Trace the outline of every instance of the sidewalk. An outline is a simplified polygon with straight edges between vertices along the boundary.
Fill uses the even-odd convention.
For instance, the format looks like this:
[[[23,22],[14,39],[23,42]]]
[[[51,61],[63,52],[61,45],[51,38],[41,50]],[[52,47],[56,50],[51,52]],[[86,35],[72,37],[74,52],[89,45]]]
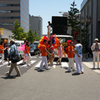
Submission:
[[[95,64],[96,64],[94,71],[92,68],[93,68],[93,58],[88,58],[88,59],[83,58],[83,62],[82,63],[83,63],[83,65],[87,66],[90,69],[97,73],[100,74],[100,69],[97,69],[97,62]],[[99,62],[99,66],[100,66],[100,62]],[[99,67],[100,68],[100,67]]]

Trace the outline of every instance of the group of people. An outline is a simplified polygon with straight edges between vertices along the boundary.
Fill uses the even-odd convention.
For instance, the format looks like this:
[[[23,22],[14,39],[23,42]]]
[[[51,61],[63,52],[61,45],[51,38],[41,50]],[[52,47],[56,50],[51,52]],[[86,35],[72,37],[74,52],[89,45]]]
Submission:
[[[8,65],[10,65],[9,60],[9,54],[8,47],[9,49],[8,42],[5,38],[5,40],[0,42],[0,51],[1,59],[1,63],[0,64],[4,65],[2,64],[4,64],[4,60],[7,60],[8,61]]]
[[[5,59],[6,60],[8,61],[8,65],[11,65],[9,70],[9,71],[5,73],[7,75],[5,76],[10,76],[13,69],[15,68],[15,69],[17,73],[16,77],[17,76],[21,76],[21,73],[19,67],[17,65],[17,61],[14,61],[14,60],[16,56],[17,55],[20,59],[18,49],[16,45],[15,46],[15,41],[12,39],[10,42],[10,50],[8,50],[9,46],[8,45],[7,40],[4,40],[4,42],[1,42],[0,45],[1,61],[2,59],[1,64],[3,64]],[[26,61],[27,66],[31,66],[31,59],[30,50],[31,46],[30,48],[30,43],[28,41],[24,41],[24,45],[23,46],[24,50],[23,51],[24,54],[23,65]],[[9,62],[9,58],[11,60],[11,64]]]
[[[69,46],[67,47],[68,51],[67,56],[68,54],[69,64],[68,71],[71,72],[72,71],[76,71],[76,74],[80,74],[80,72],[81,70],[82,75],[84,72],[82,64],[82,47],[83,49],[81,42],[80,44],[80,40],[76,40],[76,45],[74,45],[73,41],[71,41]],[[43,44],[41,46],[41,50],[40,51],[42,58],[42,59],[39,69],[41,71],[43,71],[43,64],[45,61],[45,66],[47,70],[51,68],[49,66],[48,68],[48,64],[50,61],[50,66],[52,67],[54,57],[55,53],[54,49],[53,48],[52,43],[49,39],[48,44],[49,45],[45,45],[47,44],[47,40],[43,40]],[[58,61],[60,65],[61,64],[61,60],[63,55],[63,50],[61,42],[59,42],[58,49],[58,55],[59,57],[56,63],[58,64]],[[74,63],[74,57],[75,59],[76,67],[75,69]],[[80,71],[79,71],[79,67],[80,67]]]

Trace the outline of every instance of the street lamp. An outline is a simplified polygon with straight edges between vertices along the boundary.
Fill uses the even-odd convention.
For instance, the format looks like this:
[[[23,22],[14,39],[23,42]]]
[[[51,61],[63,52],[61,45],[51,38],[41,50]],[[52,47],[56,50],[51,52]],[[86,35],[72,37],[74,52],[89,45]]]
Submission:
[[[58,12],[60,13],[64,16],[62,17],[68,17],[69,16],[68,12],[64,12],[60,11]]]

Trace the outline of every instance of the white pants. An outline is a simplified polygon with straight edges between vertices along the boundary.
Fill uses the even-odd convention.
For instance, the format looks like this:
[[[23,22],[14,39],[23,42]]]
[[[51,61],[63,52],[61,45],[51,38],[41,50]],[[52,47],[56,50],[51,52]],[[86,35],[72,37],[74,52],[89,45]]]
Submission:
[[[99,52],[95,52],[94,50],[93,55],[93,68],[95,68],[95,58],[97,58],[97,66],[99,69]]]
[[[79,58],[75,53],[75,57],[76,69],[77,70],[76,73],[79,73],[79,68],[80,66],[80,71],[83,72],[85,71],[83,71],[82,60],[82,56],[81,54]],[[78,65],[79,65],[79,66],[78,67]]]
[[[28,54],[25,54],[25,55],[27,58],[27,63],[26,61],[27,65],[30,64],[31,64],[31,57],[30,52],[28,57]]]
[[[74,70],[75,70],[74,62],[74,58],[68,58],[69,60],[69,66],[68,70],[71,71],[71,66],[73,71]]]
[[[40,70],[42,70],[43,66],[44,61],[45,62],[45,66],[47,70],[48,69],[47,58],[48,57],[42,56],[42,60],[40,66]]]
[[[4,54],[0,54],[1,56],[1,61],[3,65],[4,62]]]

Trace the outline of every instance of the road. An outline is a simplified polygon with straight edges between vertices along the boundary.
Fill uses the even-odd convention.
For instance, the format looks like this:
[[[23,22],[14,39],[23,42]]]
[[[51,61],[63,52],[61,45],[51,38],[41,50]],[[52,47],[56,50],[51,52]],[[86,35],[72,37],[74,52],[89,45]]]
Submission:
[[[7,78],[4,76],[4,72],[9,69],[8,68],[6,65],[0,68],[0,100],[100,100],[100,75],[89,68],[87,66],[83,65],[85,72],[84,74],[76,75],[72,75],[73,73],[74,72],[68,73],[67,72],[66,66],[68,66],[67,62],[62,62],[62,65],[56,65],[54,62],[54,68],[53,68],[49,70],[44,70],[43,72],[39,72],[36,70],[40,63],[40,58],[33,57],[32,59],[34,62],[32,66],[30,67],[21,67],[23,65],[20,65],[21,72],[22,72],[22,76],[20,77],[15,77]],[[14,71],[12,75],[16,74],[15,73]]]

